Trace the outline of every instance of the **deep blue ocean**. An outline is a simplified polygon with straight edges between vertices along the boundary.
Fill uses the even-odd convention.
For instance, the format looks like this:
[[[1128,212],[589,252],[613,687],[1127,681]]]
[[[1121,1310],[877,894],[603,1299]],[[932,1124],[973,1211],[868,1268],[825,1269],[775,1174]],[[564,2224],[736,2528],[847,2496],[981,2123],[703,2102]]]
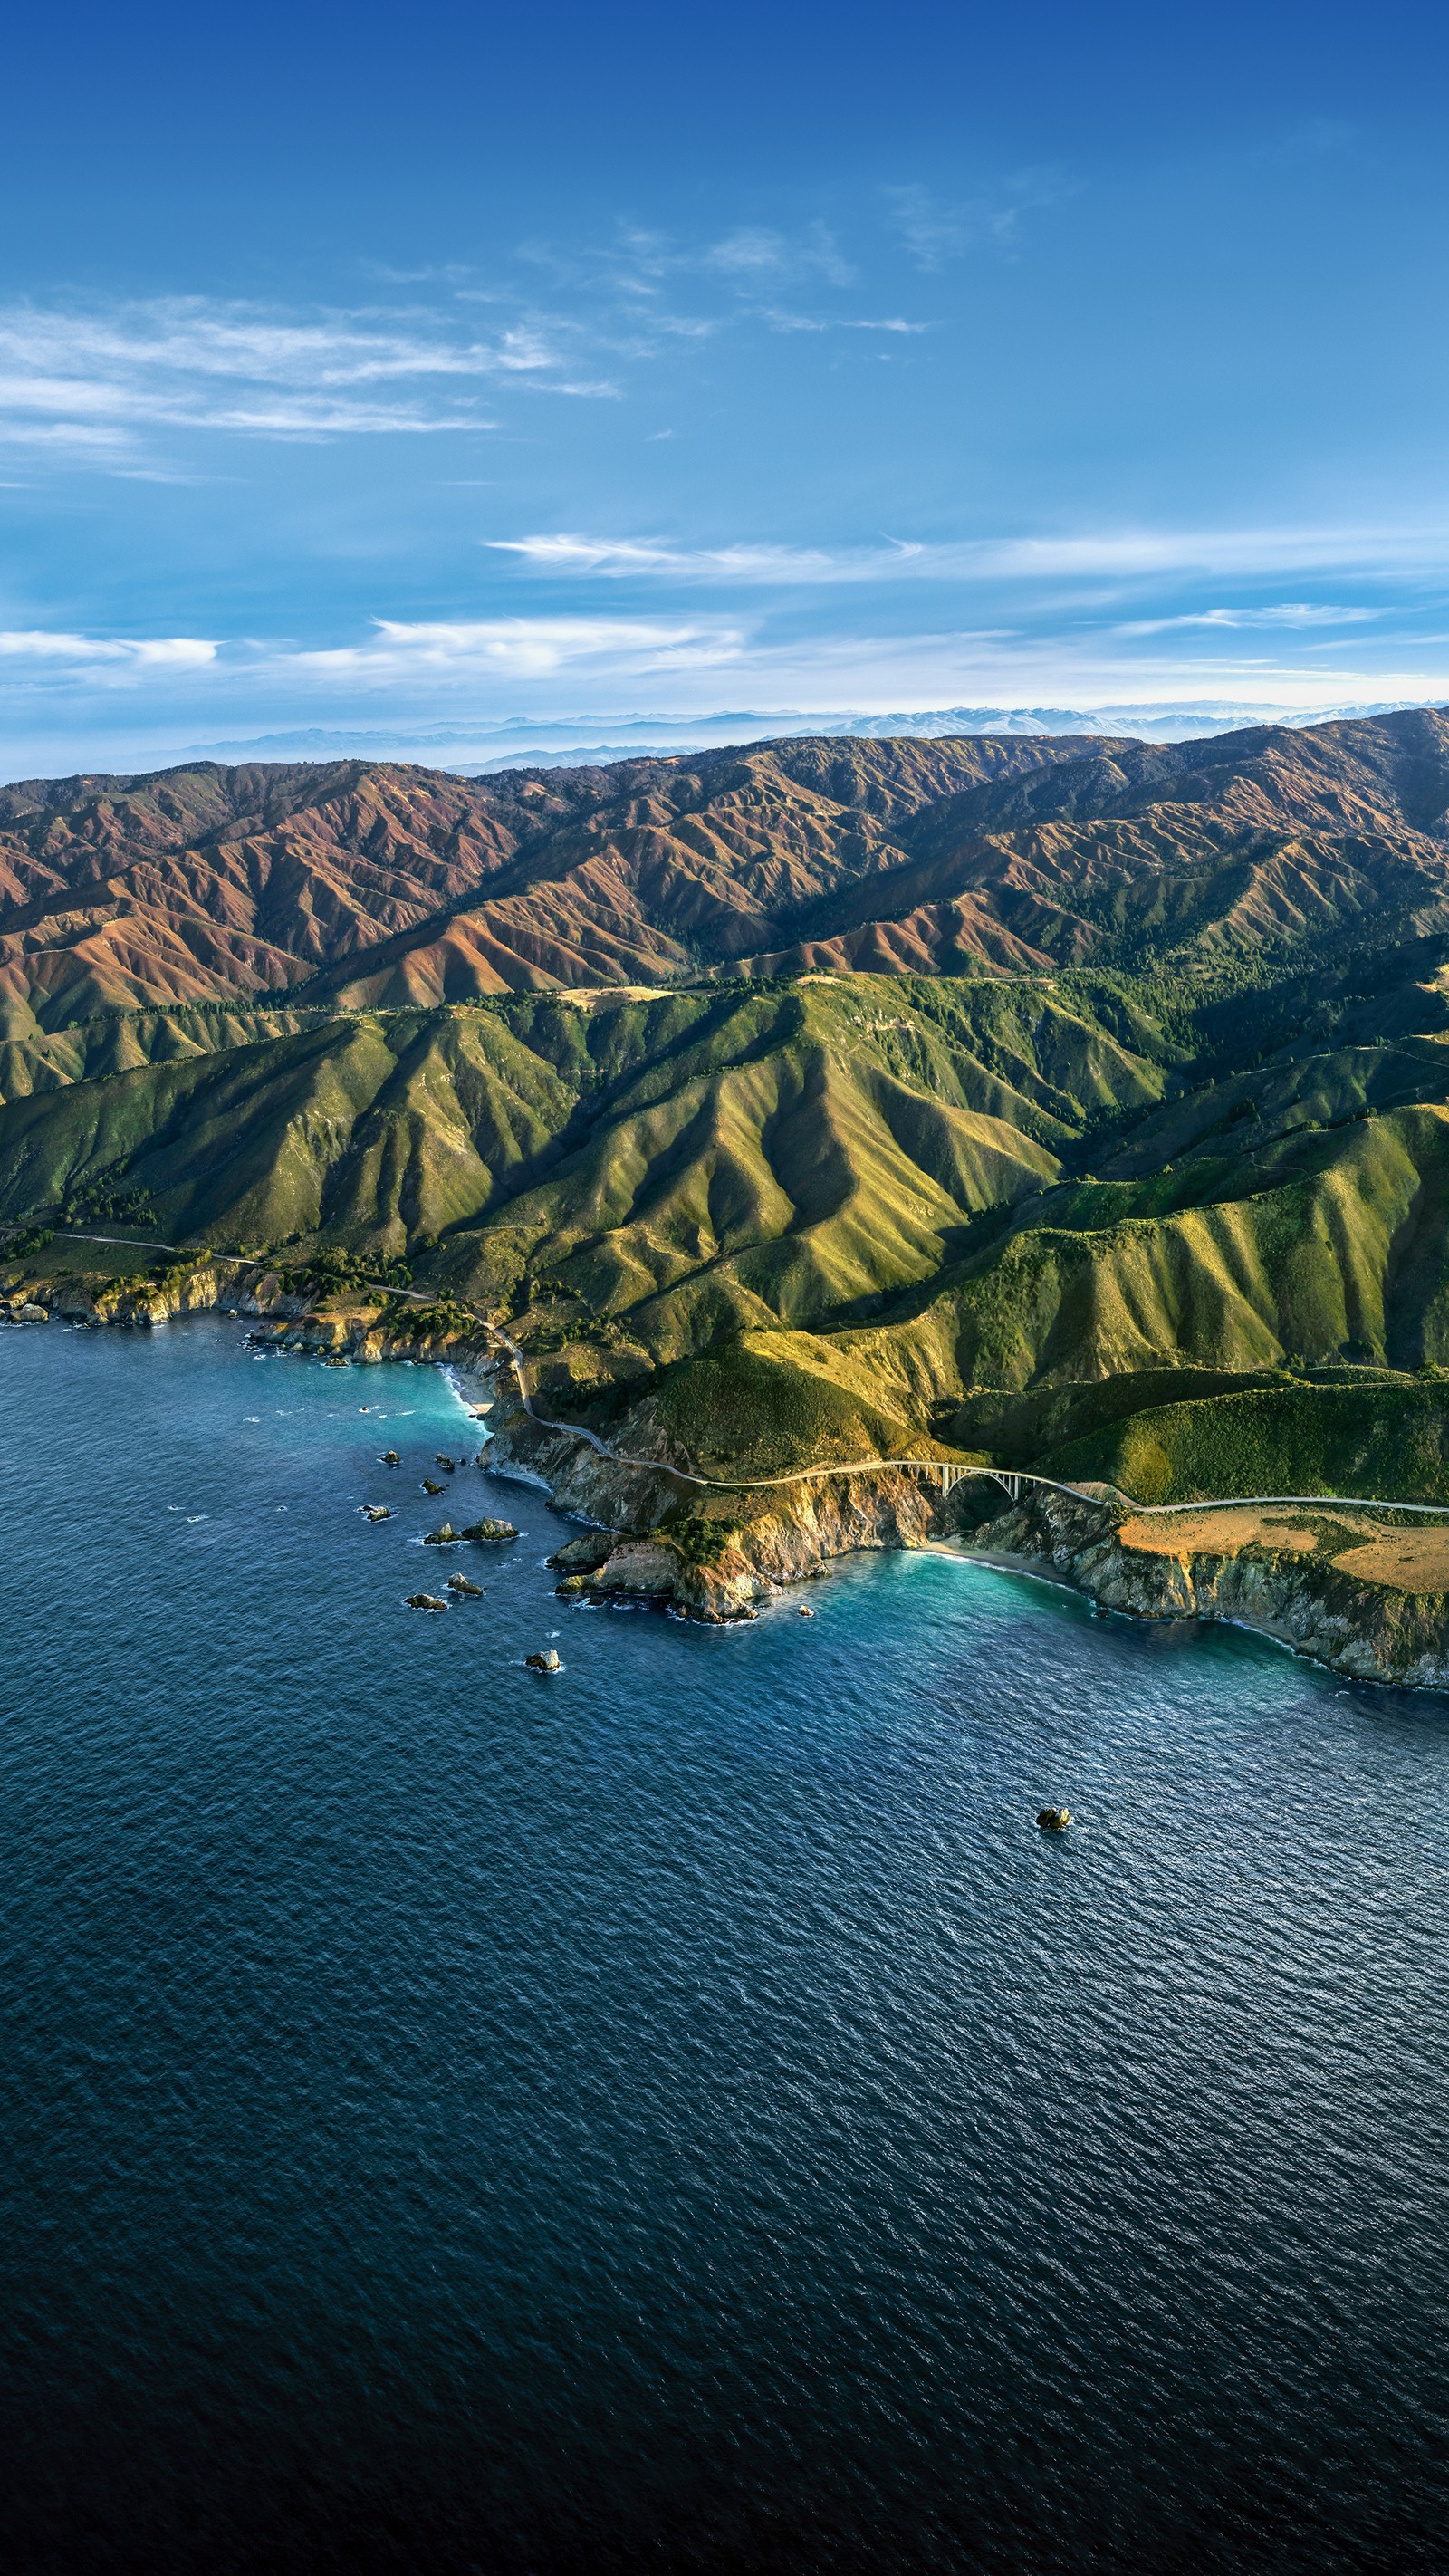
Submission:
[[[928,1554],[866,1557],[730,1630],[557,1603],[542,1558],[567,1532],[538,1491],[462,1469],[436,1505],[419,1491],[437,1450],[473,1455],[478,1440],[442,1374],[248,1355],[241,1326],[210,1319],[147,1333],[0,1331],[2,2135],[0,2139],[0,2561],[7,2571],[341,2571],[826,2570],[1442,2570],[1449,2562],[1448,1702],[1343,1686],[1246,1635],[1144,1631],[1033,1584]],[[517,1547],[463,1554],[485,1597],[431,1617],[402,1604],[451,1569],[417,1542],[442,1514],[515,1518]],[[1064,1800],[1080,1820],[1061,1841],[1036,1832],[1035,1809]],[[521,1660],[556,1631],[564,1672],[543,1682]]]

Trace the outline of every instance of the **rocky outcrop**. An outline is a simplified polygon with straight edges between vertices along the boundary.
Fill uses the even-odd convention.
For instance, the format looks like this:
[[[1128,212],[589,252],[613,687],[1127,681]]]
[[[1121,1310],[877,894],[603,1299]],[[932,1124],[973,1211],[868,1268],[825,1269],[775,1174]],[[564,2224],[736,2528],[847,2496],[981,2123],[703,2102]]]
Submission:
[[[1039,1486],[1014,1509],[979,1531],[974,1543],[984,1554],[1052,1575],[1109,1609],[1155,1620],[1213,1619],[1248,1626],[1337,1671],[1359,1679],[1438,1689],[1449,1687],[1449,1601],[1443,1593],[1408,1593],[1342,1572],[1327,1557],[1309,1558],[1295,1548],[1256,1543],[1221,1553],[1186,1547],[1178,1554],[1150,1551],[1122,1543],[1123,1511]]]
[[[491,1345],[486,1328],[467,1319],[434,1326],[423,1320],[415,1327],[402,1316],[380,1321],[373,1312],[350,1309],[324,1312],[300,1299],[277,1299],[271,1306],[249,1305],[243,1311],[266,1316],[252,1331],[251,1339],[260,1347],[304,1352],[368,1364],[404,1360],[477,1360]]]
[[[212,1310],[223,1300],[221,1279],[211,1255],[180,1261],[163,1271],[118,1278],[84,1275],[30,1283],[24,1292],[32,1310],[74,1322],[150,1326],[163,1323],[176,1316]]]
[[[733,1493],[701,1488],[670,1468],[628,1468],[600,1454],[576,1433],[537,1422],[516,1408],[495,1426],[488,1453],[490,1470],[521,1475],[548,1488],[557,1509],[597,1525],[552,1557],[565,1598],[653,1601],[691,1619],[714,1622],[754,1616],[758,1603],[784,1585],[817,1576],[828,1559],[858,1550],[918,1544],[933,1529],[935,1496],[906,1473],[878,1472]]]

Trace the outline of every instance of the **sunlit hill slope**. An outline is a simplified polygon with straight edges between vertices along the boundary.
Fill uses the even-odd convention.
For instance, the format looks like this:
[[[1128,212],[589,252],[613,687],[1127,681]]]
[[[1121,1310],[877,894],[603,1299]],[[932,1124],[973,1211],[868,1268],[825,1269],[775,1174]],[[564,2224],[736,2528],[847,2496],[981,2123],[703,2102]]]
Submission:
[[[779,1394],[781,1456],[818,1447],[841,1404],[872,1440],[913,1441],[1200,1492],[1212,1461],[1353,1458],[1360,1480],[1377,1475],[1374,1424],[1407,1389],[1422,1413],[1449,1348],[1449,718],[1424,711],[1289,733],[1268,728],[1175,747],[1046,741],[814,742],[482,781],[359,763],[27,784],[0,793],[0,1221],[51,1221],[119,1193],[170,1243],[345,1245],[410,1256],[421,1275],[514,1321],[560,1405],[606,1423],[639,1411],[681,1456],[718,1420],[721,1367]],[[1436,1438],[1385,1433],[1381,1462],[1433,1483]],[[1230,1452],[1207,1420],[1257,1426]]]

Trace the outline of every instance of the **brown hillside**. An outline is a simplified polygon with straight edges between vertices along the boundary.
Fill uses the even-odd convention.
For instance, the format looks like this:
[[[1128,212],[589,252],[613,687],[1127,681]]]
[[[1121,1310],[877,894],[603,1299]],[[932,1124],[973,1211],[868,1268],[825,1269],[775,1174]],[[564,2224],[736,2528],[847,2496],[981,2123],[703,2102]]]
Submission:
[[[68,1024],[105,1009],[279,992],[329,972],[336,993],[365,954],[370,1000],[450,997],[542,985],[670,979],[694,959],[744,955],[775,922],[844,879],[901,863],[892,828],[946,794],[1073,755],[1081,745],[979,738],[956,743],[795,743],[693,763],[660,760],[472,781],[394,764],[198,768],[136,779],[92,778],[23,783],[0,793],[0,1030],[14,1036]]]
[[[1449,929],[1449,715],[1416,711],[1299,731],[1265,726],[1179,746],[978,737],[943,742],[798,740],[686,758],[468,780],[391,763],[177,770],[143,778],[31,782],[0,792],[0,1035],[23,1039],[116,1009],[286,995],[332,1006],[395,1006],[557,986],[651,984],[811,971],[946,972],[1219,960],[1236,954],[1402,938]]]

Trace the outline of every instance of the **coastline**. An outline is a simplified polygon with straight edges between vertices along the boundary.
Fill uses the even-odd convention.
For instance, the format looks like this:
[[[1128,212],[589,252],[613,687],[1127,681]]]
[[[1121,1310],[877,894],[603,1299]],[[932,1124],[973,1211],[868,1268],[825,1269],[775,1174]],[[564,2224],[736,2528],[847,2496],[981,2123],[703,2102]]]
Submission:
[[[1040,1487],[987,1527],[984,1545],[957,1551],[987,1565],[1058,1585],[1106,1610],[1163,1625],[1189,1620],[1240,1627],[1341,1677],[1444,1694],[1449,1688],[1449,1600],[1444,1591],[1360,1579],[1318,1546],[1314,1530],[1288,1526],[1231,1547],[1184,1543],[1172,1549],[1160,1542],[1150,1549],[1131,1543],[1132,1516]],[[1297,1524],[1319,1519],[1331,1527],[1335,1516],[1309,1508],[1292,1515]]]
[[[961,1527],[962,1491],[939,1497],[905,1477],[849,1478],[849,1500],[823,1513],[821,1488],[800,1487],[753,1516],[710,1565],[690,1565],[668,1538],[666,1500],[657,1494],[647,1512],[636,1471],[618,1471],[557,1428],[548,1431],[518,1411],[499,1427],[504,1458],[523,1446],[549,1487],[553,1506],[587,1523],[586,1530],[553,1554],[566,1598],[660,1600],[686,1617],[710,1620],[753,1615],[756,1602],[793,1584],[818,1578],[833,1557],[882,1547],[925,1548],[1071,1593],[1098,1608],[1162,1626],[1189,1622],[1236,1626],[1342,1677],[1443,1693],[1449,1689],[1449,1604],[1442,1593],[1415,1596],[1353,1579],[1326,1562],[1307,1567],[1300,1553],[1259,1546],[1150,1553],[1122,1542],[1127,1514],[1056,1488],[1041,1488],[968,1535]]]
[[[83,1326],[153,1326],[180,1315],[219,1310],[252,1321],[257,1343],[344,1363],[424,1362],[444,1365],[476,1420],[485,1411],[490,1471],[539,1491],[576,1530],[549,1555],[562,1598],[647,1603],[708,1625],[754,1617],[764,1600],[820,1576],[834,1558],[886,1548],[925,1548],[1071,1592],[1098,1607],[1161,1625],[1195,1621],[1236,1626],[1343,1677],[1440,1693],[1449,1692],[1449,1557],[1440,1583],[1360,1579],[1305,1531],[1258,1530],[1227,1544],[1234,1505],[1202,1507],[1195,1541],[1186,1504],[1172,1544],[1160,1529],[1145,1540],[1146,1515],[1059,1487],[1032,1486],[1008,1509],[969,1528],[971,1487],[941,1495],[906,1472],[873,1467],[793,1483],[714,1489],[668,1456],[620,1461],[583,1429],[544,1421],[521,1403],[486,1327],[433,1309],[418,1314],[419,1331],[380,1330],[354,1313],[321,1314],[263,1263],[232,1264],[204,1254],[177,1262],[164,1279],[123,1285],[39,1279],[26,1288],[27,1324],[53,1319]],[[1327,1507],[1304,1501],[1296,1521],[1332,1518]]]
[[[1185,1624],[1231,1626],[1260,1638],[1297,1657],[1318,1663],[1322,1660],[1297,1643],[1281,1624],[1266,1617],[1197,1610],[1185,1613],[1163,1613],[1156,1617],[1142,1610],[1113,1610],[1059,1572],[1053,1564],[1004,1549],[983,1549],[950,1540],[931,1539],[921,1542],[923,1549],[992,1571],[1011,1574],[1080,1600],[1088,1600],[1098,1615],[1131,1618],[1149,1625],[1180,1626]],[[1338,1669],[1325,1664],[1322,1669]]]

